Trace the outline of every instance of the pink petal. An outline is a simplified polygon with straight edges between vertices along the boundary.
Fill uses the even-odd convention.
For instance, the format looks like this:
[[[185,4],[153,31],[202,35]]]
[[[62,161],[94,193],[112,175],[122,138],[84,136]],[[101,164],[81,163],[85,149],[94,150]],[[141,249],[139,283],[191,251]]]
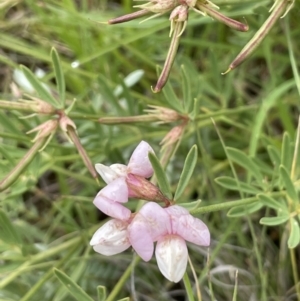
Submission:
[[[111,200],[101,195],[97,195],[93,202],[96,207],[104,213],[109,216],[120,220],[124,221],[128,220],[131,216],[131,212],[130,210],[119,203]]]
[[[125,180],[126,179],[121,177],[116,179],[111,182],[101,190],[98,194],[99,195],[103,196],[113,201],[120,203],[124,203],[128,201],[128,188]]]
[[[188,210],[182,207],[177,205],[172,205],[174,206],[170,206],[164,209],[170,216],[172,219],[176,219],[183,215],[190,215]]]
[[[129,240],[133,248],[141,258],[145,261],[149,261],[151,258],[153,254],[154,248],[154,244],[152,239],[151,236],[147,222],[143,216],[138,213],[136,215],[130,224],[128,228],[128,232]]]
[[[148,157],[148,153],[150,152],[154,153],[153,149],[151,148],[149,144],[144,141],[141,141],[134,151],[129,161],[128,168],[128,173],[130,173],[141,176],[147,178],[151,177],[153,174],[153,169]]]
[[[169,280],[176,283],[181,280],[185,272],[187,266],[188,254],[187,248],[186,244],[184,240],[178,236],[172,235],[168,235],[161,239],[158,240],[155,253],[157,261],[158,266],[162,274]]]
[[[204,246],[209,246],[210,244],[210,233],[207,226],[199,219],[196,218],[190,215],[186,216],[182,216],[178,221],[178,227],[176,232],[184,239],[197,245]]]
[[[90,243],[93,247],[95,251],[103,255],[109,256],[117,254],[122,252],[131,246],[127,235],[127,231],[128,223],[120,220],[112,219],[106,223],[96,231],[91,240]]]
[[[153,241],[157,241],[160,237],[166,234],[171,232],[171,227],[169,215],[167,213],[161,206],[156,203],[152,202],[148,202],[140,209],[139,214],[140,214],[144,217],[148,224],[151,235]]]

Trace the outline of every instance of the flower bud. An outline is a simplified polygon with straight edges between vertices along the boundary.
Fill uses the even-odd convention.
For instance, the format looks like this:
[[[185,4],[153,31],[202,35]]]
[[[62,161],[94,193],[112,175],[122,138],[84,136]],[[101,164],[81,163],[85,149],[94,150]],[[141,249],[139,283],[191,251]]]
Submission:
[[[132,174],[128,174],[126,180],[126,181],[128,188],[128,197],[136,198],[156,202],[165,202],[166,204],[170,204],[170,200],[163,195],[159,188],[143,177]]]
[[[182,124],[171,129],[163,139],[160,144],[164,146],[163,147],[176,143],[179,140],[183,133],[185,127],[185,123]]]

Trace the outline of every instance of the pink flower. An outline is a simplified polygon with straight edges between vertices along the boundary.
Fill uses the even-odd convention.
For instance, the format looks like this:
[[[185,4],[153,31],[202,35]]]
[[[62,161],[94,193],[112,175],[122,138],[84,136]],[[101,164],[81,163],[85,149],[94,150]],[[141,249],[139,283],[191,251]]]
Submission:
[[[153,190],[153,186],[155,187],[154,191],[157,191],[156,187],[143,177],[150,177],[153,173],[152,166],[148,158],[148,153],[153,151],[149,144],[143,141],[142,141],[134,151],[129,161],[128,166],[121,164],[114,164],[108,167],[102,164],[96,164],[95,167],[97,171],[108,185],[99,192],[94,200],[95,206],[107,215],[120,220],[128,220],[131,214],[130,210],[123,206],[121,203],[125,203],[128,201],[128,197],[136,197],[137,195],[141,197],[150,194],[149,192]],[[140,194],[144,191],[144,195]],[[138,193],[135,192],[137,189]]]
[[[187,210],[182,207],[175,205],[164,209],[155,203],[149,202],[140,210],[128,227],[128,232],[130,243],[141,258],[146,261],[150,260],[152,256],[154,248],[154,242],[157,241],[156,251],[155,253],[159,269],[166,278],[174,282],[178,282],[183,276],[187,266],[188,254],[187,248],[185,240],[201,246],[208,246],[210,243],[210,234],[206,225],[200,220],[191,216]]]
[[[149,144],[143,141],[135,149],[129,161],[128,166],[121,164],[114,164],[110,166],[106,166],[102,164],[96,164],[95,166],[97,171],[107,184],[97,195],[94,201],[96,207],[106,214],[114,218],[122,220],[127,220],[131,214],[129,210],[119,203],[126,203],[129,197],[161,202],[162,201],[168,203],[169,201],[161,192],[158,187],[145,179],[153,175],[153,169],[147,154],[154,151],[149,145]]]

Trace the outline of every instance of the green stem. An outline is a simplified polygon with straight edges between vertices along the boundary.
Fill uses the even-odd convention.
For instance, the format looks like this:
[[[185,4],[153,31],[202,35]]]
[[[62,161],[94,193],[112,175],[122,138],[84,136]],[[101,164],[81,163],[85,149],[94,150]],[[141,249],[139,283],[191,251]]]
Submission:
[[[299,277],[297,267],[298,266],[296,257],[295,256],[295,249],[290,249],[290,253],[292,268],[294,281],[296,289],[297,295],[297,300],[300,301],[300,288]]]
[[[41,149],[45,142],[47,137],[43,137],[43,138],[37,140],[34,144],[28,151],[15,167],[8,173],[2,181],[0,181],[0,191],[2,191],[6,189],[12,184],[16,181],[21,174],[31,162],[35,157],[39,150]]]
[[[255,197],[247,198],[239,200],[226,202],[224,203],[220,203],[212,205],[206,206],[192,210],[189,212],[193,215],[201,214],[210,212],[219,211],[227,209],[231,209],[232,207],[246,205],[259,201],[256,195]],[[270,193],[269,196],[276,197],[284,196],[286,193],[285,191],[282,191],[278,192]]]

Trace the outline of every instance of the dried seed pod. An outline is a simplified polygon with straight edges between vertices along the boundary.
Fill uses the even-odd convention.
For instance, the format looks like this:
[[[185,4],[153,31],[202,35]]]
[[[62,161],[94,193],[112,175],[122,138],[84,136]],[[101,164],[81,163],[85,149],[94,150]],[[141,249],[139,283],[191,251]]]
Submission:
[[[274,8],[268,18],[252,38],[244,47],[232,62],[227,70],[223,73],[221,74],[223,75],[229,72],[233,69],[235,68],[245,61],[256,49],[269,32],[270,30],[278,19],[283,14],[286,9],[290,9],[290,4],[291,0],[285,0],[278,2],[278,3]]]

